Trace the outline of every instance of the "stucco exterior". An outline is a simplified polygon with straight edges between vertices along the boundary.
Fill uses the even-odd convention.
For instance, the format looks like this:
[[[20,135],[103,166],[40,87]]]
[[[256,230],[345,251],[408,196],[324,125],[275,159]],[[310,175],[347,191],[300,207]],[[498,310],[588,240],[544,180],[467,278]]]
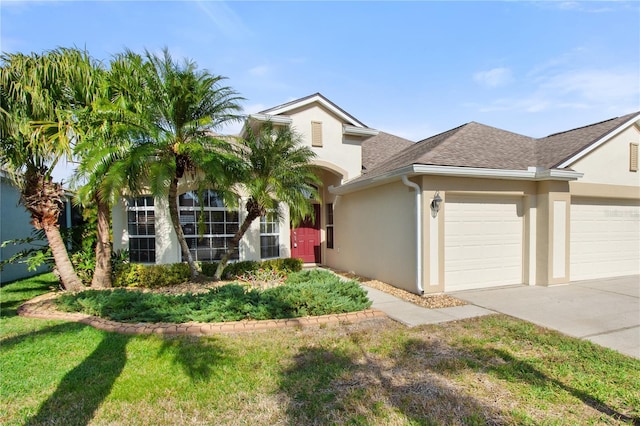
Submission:
[[[513,284],[544,285],[566,284],[579,277],[640,273],[633,261],[636,255],[640,266],[640,173],[630,170],[630,143],[640,143],[640,113],[632,114],[537,140],[473,122],[413,144],[385,136],[375,140],[377,133],[318,93],[249,116],[256,123],[270,120],[276,125],[292,126],[317,155],[314,163],[319,181],[319,264],[377,279],[415,293],[438,293],[461,289]],[[157,263],[180,262],[181,255],[165,205],[158,199],[155,204]],[[240,244],[240,259],[260,260],[260,224],[256,221]],[[124,204],[114,207],[114,246],[126,249],[128,245]],[[280,257],[292,256],[292,230],[286,213],[279,227]],[[608,232],[616,235],[616,242],[606,246],[593,242]],[[363,171],[363,157],[376,159],[375,164]],[[368,145],[377,151],[363,152],[363,141],[376,141]],[[244,199],[239,200],[240,222],[244,217]],[[181,193],[193,188],[186,182],[180,186]],[[439,211],[432,209],[433,199],[439,199]],[[591,261],[590,255],[604,259],[600,263]],[[613,252],[613,256],[603,256],[604,251]],[[333,215],[333,223],[329,223],[329,210]],[[622,255],[614,244],[625,250]],[[601,230],[591,236],[591,229]]]

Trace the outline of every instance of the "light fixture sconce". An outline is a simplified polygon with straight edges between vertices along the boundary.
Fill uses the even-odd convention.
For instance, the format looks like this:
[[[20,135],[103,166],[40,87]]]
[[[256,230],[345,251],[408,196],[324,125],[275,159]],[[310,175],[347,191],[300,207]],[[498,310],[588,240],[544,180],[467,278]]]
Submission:
[[[442,199],[439,194],[439,190],[438,192],[437,190],[430,204],[431,214],[433,218],[436,218],[440,208],[440,206],[443,200]]]

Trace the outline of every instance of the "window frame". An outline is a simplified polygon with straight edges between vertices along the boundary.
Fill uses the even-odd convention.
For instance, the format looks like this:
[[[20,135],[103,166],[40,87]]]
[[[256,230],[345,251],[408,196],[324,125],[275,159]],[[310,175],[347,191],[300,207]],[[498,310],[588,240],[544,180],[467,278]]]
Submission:
[[[239,228],[240,224],[239,210],[226,208],[221,197],[213,190],[205,190],[200,193],[196,191],[187,191],[179,195],[177,200],[180,224],[194,261],[212,262],[219,261],[227,250],[229,243]],[[229,260],[240,260],[240,244],[238,244]],[[182,204],[188,193],[192,201],[191,205]],[[203,233],[200,235],[200,220],[203,216]],[[206,205],[201,206],[200,194],[202,195]],[[216,200],[216,206],[211,205],[212,198]],[[215,232],[221,228],[223,232]],[[221,238],[224,243],[220,244]],[[184,261],[184,256],[181,252]]]
[[[327,249],[334,249],[335,242],[334,237],[334,216],[333,203],[326,203],[326,245]]]
[[[270,259],[279,258],[281,254],[280,251],[280,222],[276,211],[269,211],[265,216],[261,216],[260,221],[260,258],[265,260]],[[262,243],[266,239],[271,239],[275,240],[275,244],[273,243],[267,245]],[[272,252],[267,252],[268,248],[276,251],[275,256]]]
[[[128,240],[129,262],[136,263],[156,264],[155,204],[154,198],[149,195],[144,196],[127,198],[127,230]],[[145,229],[145,233],[132,232],[133,229],[138,230]],[[144,214],[145,221],[140,221],[140,213]],[[131,213],[135,214],[135,220],[131,220],[132,217]],[[142,199],[144,205],[138,205]],[[141,253],[146,253],[146,256],[142,256]],[[141,247],[144,241],[145,247]],[[137,244],[137,247],[132,247]]]

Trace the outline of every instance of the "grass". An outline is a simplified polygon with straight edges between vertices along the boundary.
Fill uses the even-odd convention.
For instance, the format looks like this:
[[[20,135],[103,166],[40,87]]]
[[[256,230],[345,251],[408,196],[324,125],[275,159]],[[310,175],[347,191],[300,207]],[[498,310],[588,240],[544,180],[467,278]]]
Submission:
[[[0,423],[8,425],[64,424],[73,425],[275,424],[429,425],[434,424],[640,424],[640,361],[622,354],[505,316],[493,316],[410,329],[383,318],[355,324],[222,335],[208,338],[133,336],[103,332],[81,324],[23,318],[15,315],[17,305],[56,284],[51,274],[7,285],[1,289],[0,346]]]

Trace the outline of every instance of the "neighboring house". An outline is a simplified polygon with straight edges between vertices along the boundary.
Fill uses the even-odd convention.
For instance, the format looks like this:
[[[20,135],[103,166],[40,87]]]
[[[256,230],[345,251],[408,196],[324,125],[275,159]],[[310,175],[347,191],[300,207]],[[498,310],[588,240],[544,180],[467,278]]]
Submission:
[[[34,231],[30,215],[20,203],[20,191],[6,172],[0,169],[0,244],[5,241],[23,239],[31,237]],[[49,269],[45,264],[33,271],[29,271],[27,265],[21,262],[14,262],[4,266],[0,274],[0,283],[2,284],[42,273]],[[17,245],[9,244],[5,247],[0,247],[0,261],[7,260],[20,251],[35,247],[40,247],[47,244],[45,240],[32,245],[28,244],[21,244]],[[60,219],[60,223],[63,228],[72,223],[71,219],[72,209],[70,201],[71,193],[65,201],[65,207]]]
[[[640,274],[640,177],[637,164],[640,139],[640,112],[537,139],[472,122],[416,143],[369,128],[318,93],[251,115],[250,120],[294,127],[317,154],[315,162],[322,183],[315,212],[316,218],[294,229],[264,217],[244,238],[236,258],[254,260],[276,257],[300,257],[308,263],[322,264],[384,281],[410,291],[431,293],[511,284],[552,285],[583,279]],[[125,201],[114,209],[114,248],[130,248],[132,260],[164,263],[182,260],[165,205],[149,197]],[[217,259],[241,220],[245,210],[228,211],[212,193],[205,201],[205,236],[200,240],[197,229],[200,206],[186,181],[180,195],[181,220],[197,260]]]

